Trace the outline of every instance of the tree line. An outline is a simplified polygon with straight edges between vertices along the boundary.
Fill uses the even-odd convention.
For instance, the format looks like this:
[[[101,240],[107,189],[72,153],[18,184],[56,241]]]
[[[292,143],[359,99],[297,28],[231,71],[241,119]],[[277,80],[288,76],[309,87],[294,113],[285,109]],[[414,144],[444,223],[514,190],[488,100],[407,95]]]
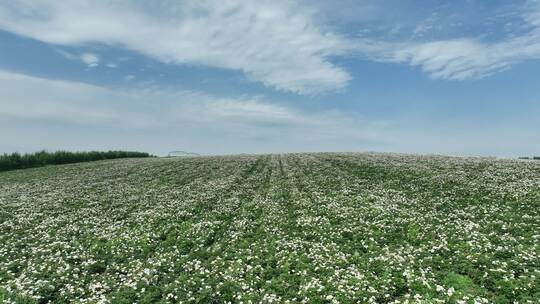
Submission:
[[[148,153],[143,152],[121,151],[107,151],[103,152],[99,151],[81,152],[58,151],[54,152],[40,151],[41,152],[21,154],[19,153],[6,154],[0,155],[0,171],[5,171],[19,169],[30,168],[56,164],[64,164],[102,160],[108,159],[131,158],[153,157]]]

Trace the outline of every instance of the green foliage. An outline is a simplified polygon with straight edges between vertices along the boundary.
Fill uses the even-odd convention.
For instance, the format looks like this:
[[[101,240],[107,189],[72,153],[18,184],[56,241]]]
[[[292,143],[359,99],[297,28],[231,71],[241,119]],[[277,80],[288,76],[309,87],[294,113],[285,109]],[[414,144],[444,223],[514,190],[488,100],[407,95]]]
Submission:
[[[4,171],[37,167],[48,165],[63,164],[85,162],[109,159],[130,158],[136,158],[151,157],[150,154],[142,152],[120,151],[111,151],[101,152],[97,151],[83,152],[58,151],[54,152],[41,151],[36,153],[26,154],[15,153],[0,155],[0,172]]]
[[[540,162],[473,158],[428,157],[385,154],[326,154],[301,154],[142,159],[101,162],[0,173],[0,303],[206,303],[386,303],[390,304],[407,303],[538,303],[540,294]]]

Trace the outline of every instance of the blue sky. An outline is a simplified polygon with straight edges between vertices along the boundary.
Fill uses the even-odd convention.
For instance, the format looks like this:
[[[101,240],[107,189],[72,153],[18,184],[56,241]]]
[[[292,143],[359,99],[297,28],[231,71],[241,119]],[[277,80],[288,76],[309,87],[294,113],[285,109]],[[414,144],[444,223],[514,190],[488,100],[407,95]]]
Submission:
[[[540,154],[540,76],[540,1],[411,0],[275,1],[172,1],[95,1],[15,0],[0,2],[0,151],[119,149],[141,150],[159,154],[180,150],[209,154],[321,151],[380,151],[461,155],[490,155],[507,157]]]

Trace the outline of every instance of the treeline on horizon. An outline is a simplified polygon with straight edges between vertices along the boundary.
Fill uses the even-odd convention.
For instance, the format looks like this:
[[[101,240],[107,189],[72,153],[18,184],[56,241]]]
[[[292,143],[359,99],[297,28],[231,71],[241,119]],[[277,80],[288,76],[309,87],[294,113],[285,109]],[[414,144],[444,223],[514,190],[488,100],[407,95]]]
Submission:
[[[152,157],[152,155],[144,152],[122,151],[107,151],[103,152],[99,151],[81,152],[57,151],[56,152],[40,151],[41,152],[23,154],[17,153],[6,154],[0,155],[0,172],[4,171],[29,168],[39,167],[47,165],[64,164],[95,161],[100,160],[126,158],[137,158]]]

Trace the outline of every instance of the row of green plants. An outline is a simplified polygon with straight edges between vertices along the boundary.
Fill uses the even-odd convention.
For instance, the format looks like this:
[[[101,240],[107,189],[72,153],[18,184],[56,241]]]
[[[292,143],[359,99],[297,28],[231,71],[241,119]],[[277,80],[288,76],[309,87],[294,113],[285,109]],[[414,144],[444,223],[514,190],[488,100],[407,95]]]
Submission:
[[[81,152],[57,151],[56,152],[40,151],[41,152],[22,154],[18,153],[6,154],[0,155],[0,171],[5,171],[19,169],[30,168],[56,164],[64,164],[102,160],[108,159],[129,158],[135,158],[152,157],[149,153],[142,152],[122,151],[107,151],[103,152],[99,151]]]

